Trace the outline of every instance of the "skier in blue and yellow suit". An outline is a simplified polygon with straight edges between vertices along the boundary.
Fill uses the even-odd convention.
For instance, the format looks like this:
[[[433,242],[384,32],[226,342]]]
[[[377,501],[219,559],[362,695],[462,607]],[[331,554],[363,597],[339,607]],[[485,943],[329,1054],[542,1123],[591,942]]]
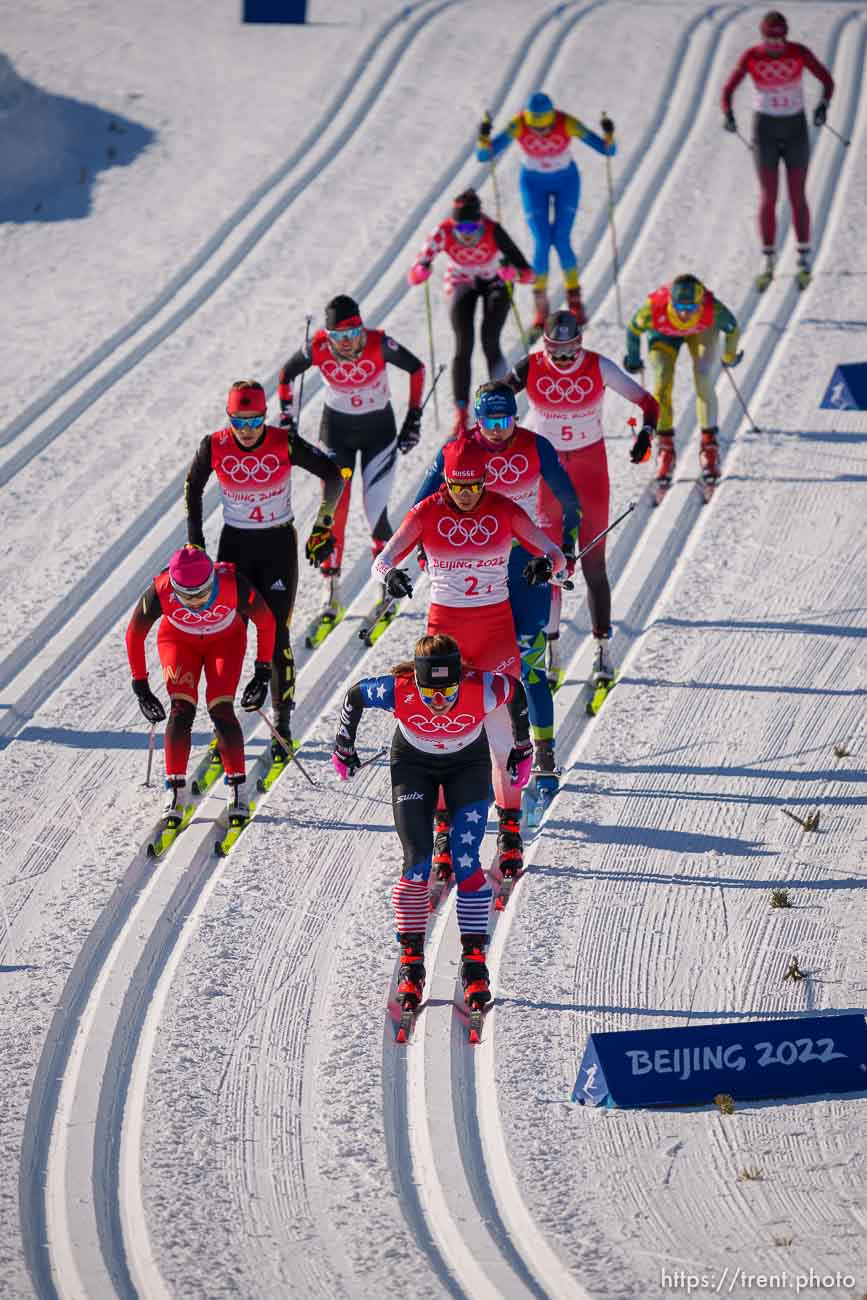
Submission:
[[[550,249],[556,248],[563,272],[569,309],[583,326],[586,321],[580,290],[576,256],[570,236],[580,197],[580,175],[571,154],[571,139],[576,138],[603,155],[613,156],[616,151],[613,122],[605,116],[602,121],[603,137],[598,136],[575,117],[556,109],[548,95],[537,91],[530,98],[525,109],[512,119],[504,131],[492,137],[492,123],[488,117],[480,124],[477,145],[477,157],[481,162],[496,159],[507,149],[512,140],[516,140],[524,155],[520,179],[521,194],[527,220],[535,242],[533,264],[535,274],[534,293],[536,310],[534,326],[542,328],[549,313],[547,290]]]

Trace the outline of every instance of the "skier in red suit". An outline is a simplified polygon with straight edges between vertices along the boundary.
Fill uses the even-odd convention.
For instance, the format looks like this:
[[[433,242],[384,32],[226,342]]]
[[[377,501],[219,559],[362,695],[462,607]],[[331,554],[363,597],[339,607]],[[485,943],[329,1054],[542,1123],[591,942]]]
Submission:
[[[144,641],[153,625],[160,620],[156,646],[171,704],[165,740],[166,798],[163,816],[181,818],[180,792],[184,790],[201,673],[205,674],[207,707],[216,732],[229,788],[229,818],[243,820],[249,815],[242,730],[232,707],[245,656],[247,619],[255,621],[258,636],[254,676],[243,690],[242,707],[250,711],[261,707],[267,695],[275,638],[275,618],[263,598],[231,563],[213,563],[202,549],[188,545],[173,554],[168,568],[159,574],[136,604],[126,632],[126,647],[132,675],[132,687],[145,718],[153,724],[166,719],[165,709],[149,687]]]
[[[766,14],[761,24],[762,42],[745,50],[723,88],[721,100],[726,131],[738,131],[732,105],[734,91],[748,74],[753,80],[755,92],[755,114],[753,124],[753,152],[761,190],[759,226],[766,263],[764,272],[757,278],[757,286],[762,292],[770,282],[774,273],[779,162],[784,161],[798,250],[799,284],[805,288],[810,275],[810,214],[804,190],[810,153],[802,83],[805,68],[822,83],[822,97],[812,113],[814,126],[824,125],[835,83],[829,71],[806,46],[788,40],[788,23],[782,14],[774,10]]]

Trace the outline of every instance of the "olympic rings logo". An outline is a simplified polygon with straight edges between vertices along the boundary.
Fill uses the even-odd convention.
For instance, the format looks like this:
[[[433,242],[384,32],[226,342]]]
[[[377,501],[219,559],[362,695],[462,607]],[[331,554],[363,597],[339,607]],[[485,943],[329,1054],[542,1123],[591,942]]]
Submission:
[[[366,359],[356,361],[347,361],[339,362],[327,360],[320,367],[329,382],[337,384],[364,384],[372,378],[377,370],[374,362]]]
[[[570,377],[566,376],[556,378],[542,375],[537,382],[536,386],[540,395],[552,404],[559,404],[571,401],[581,402],[591,395],[594,387],[593,380],[587,376]]]
[[[779,60],[760,60],[756,62],[755,67],[756,76],[765,82],[782,84],[795,80],[799,73],[800,69],[798,61],[791,59],[783,59]]]
[[[262,484],[267,483],[280,468],[280,460],[275,454],[269,453],[260,458],[251,455],[239,458],[233,455],[224,457],[220,463],[220,467],[234,483],[255,483]]]
[[[559,152],[568,144],[568,138],[558,132],[547,136],[536,135],[524,137],[528,151],[535,154],[551,154]]]
[[[414,714],[408,719],[409,725],[419,732],[432,734],[441,733],[456,735],[477,724],[478,720],[471,714],[464,713],[457,715],[447,714],[428,716]]]
[[[172,622],[193,626],[208,622],[217,622],[230,616],[234,612],[228,607],[223,604],[219,604],[210,609],[202,610],[190,609],[179,603],[177,608],[172,610],[171,615]]]
[[[466,265],[481,265],[491,260],[494,254],[484,242],[475,246],[469,246],[457,244],[452,248],[450,255],[456,262]]]
[[[466,545],[483,546],[497,534],[498,522],[494,516],[486,515],[476,519],[442,517],[438,524],[438,533],[454,547]]]
[[[486,477],[491,484],[500,483],[506,486],[515,486],[529,469],[528,459],[522,454],[519,453],[509,458],[501,455],[493,456],[488,460]]]

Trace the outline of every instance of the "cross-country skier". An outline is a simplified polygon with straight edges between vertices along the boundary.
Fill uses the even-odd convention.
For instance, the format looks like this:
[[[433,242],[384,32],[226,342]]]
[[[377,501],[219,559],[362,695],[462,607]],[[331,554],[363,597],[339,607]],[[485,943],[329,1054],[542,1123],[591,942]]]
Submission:
[[[544,487],[560,505],[557,529],[546,530],[553,541],[561,545],[571,573],[581,512],[579,498],[549,441],[517,424],[517,406],[512,388],[501,380],[482,385],[476,392],[474,406],[476,422],[466,435],[485,457],[486,486],[522,507],[534,522],[539,525],[539,490]],[[552,590],[548,583],[528,585],[522,574],[532,556],[522,545],[514,545],[508,561],[508,591],[521,657],[522,677],[527,695],[535,750],[534,772],[554,774],[554,702],[545,669],[545,628],[549,618]],[[444,483],[446,447],[439,452],[418,491],[417,503],[433,493]],[[448,831],[448,821],[438,818],[437,837]],[[447,848],[438,840],[438,862]]]
[[[157,576],[136,604],[126,632],[126,647],[132,675],[132,687],[146,720],[154,725],[167,717],[161,701],[150,689],[144,644],[151,628],[158,620],[157,647],[164,679],[171,703],[165,738],[166,795],[163,814],[167,824],[179,824],[184,813],[180,792],[185,788],[193,722],[196,714],[199,680],[204,669],[207,707],[215,730],[229,789],[228,808],[231,822],[243,822],[249,816],[242,731],[232,705],[245,657],[248,618],[257,626],[257,649],[254,675],[243,690],[242,708],[255,711],[264,702],[271,677],[275,638],[275,618],[264,599],[233,563],[213,562],[202,549],[188,545],[173,554],[168,567]]]
[[[467,1005],[482,1007],[490,1000],[489,977],[485,961],[492,893],[479,859],[487,817],[491,776],[490,752],[484,733],[484,719],[505,706],[511,722],[511,746],[507,764],[510,783],[518,795],[529,778],[532,754],[524,692],[519,680],[508,675],[466,668],[456,640],[445,634],[425,635],[416,643],[414,660],[397,665],[390,673],[360,680],[349,689],[343,703],[331,762],[342,781],[352,776],[360,765],[355,746],[357,729],[364,708],[391,710],[398,721],[391,748],[391,782],[395,826],[403,848],[403,870],[392,894],[401,958],[401,976],[396,994],[404,1007],[415,1008],[422,999],[425,975],[423,951],[430,907],[429,890],[433,841],[433,815],[441,788],[455,829],[456,845],[457,917],[463,951],[461,973]]]
[[[656,399],[609,359],[583,347],[583,332],[572,312],[558,311],[546,320],[542,348],[524,357],[513,368],[507,380],[516,393],[526,389],[531,420],[538,434],[551,443],[578,496],[582,510],[578,543],[580,550],[608,526],[610,490],[602,414],[605,392],[608,387],[641,408],[643,424],[629,452],[634,464],[647,460],[660,409]],[[606,646],[611,633],[611,597],[606,565],[606,541],[604,537],[581,558],[593,635],[597,642],[593,672],[597,683],[613,681],[613,670]],[[545,481],[541,484],[539,522],[548,535],[557,540],[561,530],[562,505]],[[551,617],[548,627],[548,670],[555,682],[559,680],[557,650],[562,594],[560,587],[551,591]]]
[[[228,426],[204,437],[191,463],[184,486],[189,543],[204,548],[202,502],[204,489],[211,472],[216,474],[222,495],[223,523],[218,549],[218,561],[230,561],[261,593],[276,619],[276,639],[271,687],[274,726],[285,741],[291,742],[291,710],[294,703],[295,669],[289,633],[298,580],[297,535],[292,521],[291,474],[295,465],[323,479],[323,500],[304,550],[310,564],[321,564],[334,549],[333,519],[344,485],[338,469],[330,458],[297,436],[297,432],[266,424],[266,396],[262,385],[252,379],[233,382],[227,401]],[[285,762],[285,752],[275,738],[271,750],[275,763]]]
[[[550,250],[556,248],[563,273],[568,307],[583,325],[586,320],[580,289],[576,255],[571,243],[571,232],[580,200],[580,175],[571,154],[571,140],[576,138],[602,155],[615,155],[614,124],[607,116],[602,119],[603,136],[599,136],[570,114],[557,110],[547,93],[537,92],[531,95],[526,107],[511,121],[503,132],[492,136],[492,124],[487,116],[480,125],[477,144],[477,158],[481,161],[493,160],[502,155],[514,139],[523,153],[520,177],[520,190],[527,221],[534,239],[533,267],[535,272],[534,291],[536,310],[534,325],[540,332],[549,313],[547,288]]]
[[[745,50],[723,88],[721,101],[726,131],[738,132],[732,105],[734,91],[748,74],[753,80],[755,93],[752,146],[761,193],[758,221],[766,267],[755,281],[760,293],[766,289],[773,278],[775,266],[776,210],[780,161],[784,162],[797,247],[799,287],[806,288],[810,277],[810,213],[805,192],[809,155],[809,143],[802,82],[805,68],[820,81],[823,95],[813,111],[813,124],[817,127],[824,125],[835,85],[831,74],[807,46],[787,40],[788,24],[783,14],[773,10],[764,16],[760,28],[763,41]]]
[[[692,360],[698,421],[701,429],[700,467],[704,482],[713,486],[719,478],[718,429],[718,405],[715,388],[715,370],[720,357],[720,334],[726,335],[721,363],[731,369],[739,363],[743,355],[737,348],[740,331],[735,315],[692,274],[683,274],[652,292],[635,314],[627,327],[624,368],[633,374],[642,370],[641,334],[648,333],[648,362],[653,382],[653,392],[659,404],[656,483],[658,500],[670,485],[676,461],[674,438],[672,395],[676,362],[681,345],[685,342]]]
[[[444,279],[445,294],[450,301],[449,314],[455,337],[455,353],[452,364],[452,380],[455,409],[454,433],[458,434],[467,427],[476,304],[482,302],[481,340],[490,378],[502,378],[508,368],[499,341],[509,311],[511,286],[516,279],[523,283],[533,282],[533,271],[523,254],[499,224],[484,213],[475,190],[466,190],[455,198],[451,217],[445,219],[429,237],[408,273],[409,284],[417,285],[429,279],[432,261],[439,252],[444,252],[449,260]]]
[[[374,557],[392,534],[388,508],[398,451],[408,453],[420,439],[425,367],[415,355],[382,330],[365,327],[356,301],[347,295],[338,295],[325,305],[325,327],[315,332],[308,345],[296,351],[280,370],[278,392],[281,408],[281,426],[293,430],[296,422],[291,382],[311,367],[318,367],[326,390],[320,425],[320,440],[348,482],[334,518],[335,549],[320,564],[327,583],[326,603],[307,635],[308,645],[317,645],[343,617],[339,586],[352,477],[360,454],[364,506]],[[387,366],[393,366],[410,374],[408,408],[398,434],[390,392]]]
[[[546,536],[519,505],[485,487],[488,458],[479,446],[463,437],[444,447],[444,485],[414,506],[373,565],[375,574],[394,598],[413,595],[408,573],[395,566],[418,544],[424,549],[432,592],[426,631],[451,635],[458,641],[464,662],[481,671],[495,671],[520,678],[521,664],[508,588],[508,566],[514,540],[527,549],[532,557],[523,570],[528,583],[547,583],[554,574],[565,578],[566,560],[561,549]],[[518,876],[523,868],[523,847],[520,835],[520,792],[515,789],[508,774],[509,733],[503,713],[494,711],[486,725],[493,758],[493,782],[500,824],[498,848],[503,876]]]

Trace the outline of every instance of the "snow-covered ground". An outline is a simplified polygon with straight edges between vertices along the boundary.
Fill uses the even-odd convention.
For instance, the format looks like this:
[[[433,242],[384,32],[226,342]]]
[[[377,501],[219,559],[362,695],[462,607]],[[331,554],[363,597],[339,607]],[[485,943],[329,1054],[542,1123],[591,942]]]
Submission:
[[[717,91],[740,50],[753,40],[762,8],[606,1],[529,9],[513,0],[311,1],[309,28],[241,27],[237,0],[139,5],[43,0],[6,15],[0,74],[0,252],[9,302],[2,354],[3,581],[10,618],[0,634],[0,828],[0,1292],[5,1297],[492,1297],[674,1296],[669,1275],[680,1268],[733,1295],[795,1295],[799,1273],[852,1279],[800,1293],[860,1297],[867,1289],[864,1095],[690,1110],[588,1111],[569,1100],[589,1032],[866,1008],[867,418],[818,408],[835,364],[867,360],[867,98],[863,86],[867,9],[833,2],[788,4],[790,29],[831,65],[838,84],[830,119],[853,145],[816,132],[809,184],[818,262],[809,292],[797,295],[791,241],[772,289],[756,298],[755,184],[748,150],[721,131]],[[161,796],[143,788],[146,733],[130,691],[122,638],[130,606],[184,532],[179,484],[199,437],[218,424],[228,383],[250,373],[268,382],[334,292],[356,292],[368,317],[428,359],[422,299],[403,280],[413,254],[460,187],[490,182],[471,156],[476,121],[486,107],[501,121],[541,84],[592,126],[604,107],[616,119],[620,295],[627,314],[660,282],[691,269],[742,319],[745,360],[734,376],[761,432],[752,432],[724,376],[719,381],[725,478],[708,508],[693,489],[698,445],[687,374],[677,379],[679,479],[658,512],[641,503],[610,548],[620,683],[594,722],[579,707],[591,653],[583,599],[567,597],[569,673],[557,701],[564,788],[530,853],[531,868],[496,927],[490,956],[497,1002],[473,1054],[452,1024],[458,945],[450,908],[428,931],[429,1002],[407,1051],[394,1050],[384,1010],[395,958],[389,895],[400,860],[382,761],[336,789],[327,756],[346,682],[403,658],[424,625],[425,583],[387,636],[365,656],[354,632],[370,596],[363,523],[353,502],[346,620],[315,656],[302,652],[296,727],[316,789],[285,776],[225,863],[210,854],[217,803],[208,799],[172,854],[154,870],[141,851]],[[576,146],[584,190],[577,228],[593,348],[621,357],[601,159]],[[609,397],[607,419],[614,509],[639,495],[650,471],[629,464],[625,404]],[[395,517],[410,503],[427,457],[441,442],[429,407],[421,448],[400,464]],[[505,226],[528,252],[513,150],[498,168]],[[302,536],[316,509],[317,484],[298,473],[294,498]],[[322,597],[318,577],[303,576],[295,641]],[[439,287],[434,293],[437,357],[448,360],[451,341]],[[360,740],[372,753],[391,733],[386,718],[366,716]],[[821,811],[819,831],[806,834],[783,812]],[[302,429],[314,436],[320,397],[310,382]],[[788,887],[793,907],[770,910],[773,887]],[[808,978],[782,982],[793,954]]]

